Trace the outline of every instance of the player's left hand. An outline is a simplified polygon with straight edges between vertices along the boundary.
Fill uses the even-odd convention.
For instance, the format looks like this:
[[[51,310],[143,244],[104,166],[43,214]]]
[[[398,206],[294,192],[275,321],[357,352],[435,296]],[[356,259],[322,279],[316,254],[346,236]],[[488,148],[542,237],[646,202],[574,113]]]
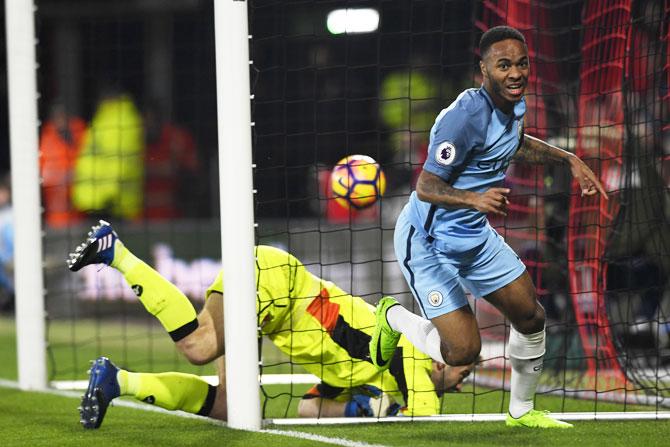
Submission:
[[[579,182],[581,190],[582,196],[591,196],[600,193],[608,201],[608,196],[604,188],[592,170],[577,156],[571,156],[569,162],[572,175]]]

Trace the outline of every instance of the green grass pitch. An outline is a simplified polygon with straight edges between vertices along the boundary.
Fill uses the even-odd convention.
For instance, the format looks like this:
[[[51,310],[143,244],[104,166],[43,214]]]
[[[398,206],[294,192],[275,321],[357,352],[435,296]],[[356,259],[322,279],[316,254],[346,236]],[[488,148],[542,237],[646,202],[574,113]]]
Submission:
[[[235,430],[220,426],[203,419],[187,419],[172,415],[116,406],[111,407],[100,430],[83,430],[78,422],[77,399],[42,393],[24,392],[0,386],[0,436],[3,446],[75,446],[85,445],[124,446],[168,445],[172,446],[214,443],[229,446],[273,445],[273,447],[327,445],[313,440]],[[561,445],[654,446],[669,445],[670,425],[667,421],[587,421],[577,421],[575,429],[555,431],[508,429],[500,422],[474,423],[440,422],[405,423],[378,423],[357,425],[270,427],[281,430],[297,431],[335,438],[337,442],[347,440],[355,443],[348,445],[425,446],[452,445],[456,446]],[[478,390],[477,394],[469,393],[447,395],[443,410],[448,413],[497,412],[506,404],[500,391],[482,393]],[[72,363],[66,370],[77,367],[73,359],[84,361],[101,354],[125,355],[130,359],[140,358],[146,347],[128,349],[105,342],[97,348],[110,349],[94,353],[99,341],[83,348],[83,352],[74,356],[65,349],[66,336],[70,329],[51,326],[50,341],[57,340],[62,358],[55,359],[57,365],[68,357]],[[16,380],[15,338],[12,320],[0,317],[0,379]],[[306,386],[266,386],[268,394],[278,397],[269,401],[267,411],[270,417],[294,416],[296,403]],[[595,411],[594,402],[566,399],[550,396],[538,396],[538,407],[556,411]],[[164,370],[163,366],[176,365],[183,370],[182,360],[176,360],[168,338],[166,345],[154,351],[153,369]],[[622,411],[621,405],[599,402],[597,411]],[[84,324],[78,331],[87,340],[90,335]],[[85,366],[77,378],[85,378]],[[151,342],[163,345],[159,338]]]

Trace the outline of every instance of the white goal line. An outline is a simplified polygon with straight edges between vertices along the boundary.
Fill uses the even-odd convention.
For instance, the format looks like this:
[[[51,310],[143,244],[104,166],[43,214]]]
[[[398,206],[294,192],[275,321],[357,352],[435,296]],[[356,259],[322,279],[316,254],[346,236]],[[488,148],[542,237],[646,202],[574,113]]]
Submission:
[[[507,416],[505,413],[488,413],[484,414],[445,414],[432,416],[408,417],[363,418],[359,417],[351,418],[347,417],[327,418],[287,418],[265,419],[263,423],[275,425],[332,425],[389,422],[504,422]],[[670,411],[662,411],[656,412],[650,411],[640,412],[584,412],[550,413],[558,419],[569,421],[628,420],[670,420]]]

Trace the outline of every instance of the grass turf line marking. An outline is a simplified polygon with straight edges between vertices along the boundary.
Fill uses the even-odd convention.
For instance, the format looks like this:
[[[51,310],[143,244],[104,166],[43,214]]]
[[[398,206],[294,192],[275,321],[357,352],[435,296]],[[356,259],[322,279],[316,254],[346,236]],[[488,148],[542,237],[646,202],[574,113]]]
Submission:
[[[317,441],[337,445],[348,447],[386,447],[379,444],[371,444],[359,441],[353,441],[343,438],[332,438],[305,432],[289,431],[270,429],[261,429],[260,432],[304,439]]]
[[[402,416],[379,418],[365,418],[361,417],[355,418],[336,417],[330,418],[298,418],[266,419],[268,423],[279,426],[300,425],[332,425],[388,423],[412,423],[435,422],[449,422],[472,423],[477,422],[498,423],[506,421],[506,413],[477,413],[473,414],[444,414],[432,416],[407,417]],[[566,412],[562,413],[552,412],[551,415],[557,419],[569,421],[602,421],[609,420],[613,421],[634,420],[670,420],[670,411],[631,411],[629,412]]]
[[[384,445],[378,444],[371,444],[359,441],[354,441],[343,438],[334,438],[305,432],[270,429],[261,429],[259,430],[248,430],[255,432],[309,440],[346,447],[385,447]],[[229,428],[226,422],[181,411],[172,411],[147,404],[127,400],[117,399],[110,402],[110,407],[118,406],[159,413],[190,419],[197,419],[218,426]],[[39,392],[77,399],[81,398],[81,392],[50,389],[30,390],[30,391]],[[18,382],[0,379],[0,387],[15,389],[20,390]]]

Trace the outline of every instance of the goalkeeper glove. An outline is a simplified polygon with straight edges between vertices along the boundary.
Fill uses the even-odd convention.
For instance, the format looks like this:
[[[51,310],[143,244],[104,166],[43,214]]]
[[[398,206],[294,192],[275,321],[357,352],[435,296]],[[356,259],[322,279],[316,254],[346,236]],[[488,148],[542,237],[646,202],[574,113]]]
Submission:
[[[352,395],[352,399],[345,405],[345,417],[383,417],[397,414],[400,407],[391,397],[383,393],[377,388],[370,386],[366,386],[365,390],[369,394],[356,394]]]

